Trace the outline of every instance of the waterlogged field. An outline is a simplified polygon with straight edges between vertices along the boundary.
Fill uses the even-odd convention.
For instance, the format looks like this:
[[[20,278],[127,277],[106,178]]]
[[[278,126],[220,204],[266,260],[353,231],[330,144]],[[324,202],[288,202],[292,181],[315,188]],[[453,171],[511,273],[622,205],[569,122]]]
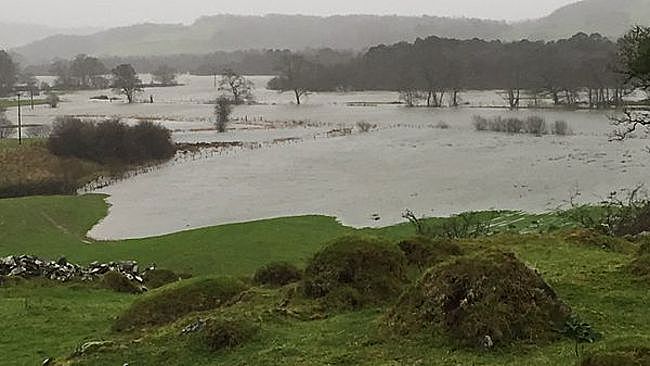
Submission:
[[[209,103],[217,94],[212,77],[180,76],[180,87],[147,89],[140,97],[146,101],[152,95],[155,102],[130,105],[117,101],[90,101],[93,96],[112,95],[110,91],[81,92],[65,95],[59,109],[42,106],[24,110],[27,123],[50,123],[56,115],[74,115],[100,118],[114,116],[133,122],[144,119],[156,121],[172,129],[177,142],[242,142],[241,146],[208,150],[198,154],[186,154],[159,168],[98,190],[109,195],[110,214],[90,231],[90,236],[99,239],[117,239],[143,237],[220,224],[291,215],[322,214],[335,216],[346,225],[358,227],[388,225],[403,221],[400,214],[407,208],[423,215],[438,216],[473,210],[510,209],[534,212],[549,211],[566,204],[572,191],[580,191],[579,201],[598,202],[613,189],[635,186],[649,178],[645,136],[623,142],[610,142],[608,135],[612,132],[607,112],[527,110],[517,112],[485,107],[505,104],[500,95],[494,92],[466,92],[461,99],[473,105],[454,109],[407,108],[391,103],[398,101],[398,94],[387,92],[319,93],[311,94],[302,106],[296,106],[290,93],[281,94],[263,88],[269,77],[255,77],[257,104],[235,107],[234,115],[236,121],[228,132],[220,135],[211,129],[212,107]],[[574,134],[567,136],[526,136],[474,131],[471,120],[473,115],[526,117],[534,114],[544,117],[549,124],[557,120],[566,120]],[[378,126],[369,133],[360,133],[355,126],[361,120]],[[443,121],[449,128],[439,128]]]

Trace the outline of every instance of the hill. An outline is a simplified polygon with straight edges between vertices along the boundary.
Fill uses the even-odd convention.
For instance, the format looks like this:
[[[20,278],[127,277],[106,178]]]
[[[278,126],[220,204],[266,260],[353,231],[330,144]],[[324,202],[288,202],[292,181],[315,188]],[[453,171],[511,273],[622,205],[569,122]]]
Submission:
[[[7,49],[22,46],[35,41],[57,34],[84,35],[92,34],[101,30],[98,28],[58,28],[34,24],[20,23],[14,23],[0,22],[0,49]]]
[[[183,54],[205,54],[219,50],[263,49],[278,48],[287,49],[326,48],[361,50],[374,45],[413,40],[418,37],[434,36],[463,39],[480,38],[488,40],[495,39],[509,40],[527,38],[532,40],[568,38],[577,32],[593,33],[598,32],[612,39],[618,38],[627,29],[637,23],[650,24],[650,3],[646,0],[585,0],[559,9],[547,17],[518,23],[509,23],[502,21],[463,18],[356,15],[322,17],[297,15],[277,15],[255,16],[222,15],[202,17],[191,25],[157,24],[144,24],[111,29],[86,36],[72,35],[55,35],[13,50],[32,63],[44,63],[56,57],[69,58],[81,53],[99,56],[145,56]]]

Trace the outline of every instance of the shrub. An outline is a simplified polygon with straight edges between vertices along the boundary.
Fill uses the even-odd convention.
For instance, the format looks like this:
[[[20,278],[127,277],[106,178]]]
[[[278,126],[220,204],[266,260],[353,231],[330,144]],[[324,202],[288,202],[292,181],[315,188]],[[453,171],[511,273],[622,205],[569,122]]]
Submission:
[[[87,121],[72,117],[61,117],[56,120],[48,141],[48,148],[52,154],[59,156],[80,158],[102,163],[116,162],[121,163],[140,163],[155,160],[162,160],[172,158],[177,149],[171,140],[171,132],[164,127],[145,121],[133,127],[127,125],[118,120],[109,120],[98,123]]]
[[[133,281],[128,279],[127,277],[122,274],[117,272],[111,271],[102,276],[101,283],[102,287],[112,290],[116,292],[127,293],[131,293],[133,294],[142,292],[142,289],[140,285]]]
[[[450,263],[440,265],[429,270],[401,296],[397,305],[390,309],[387,317],[389,327],[403,333],[428,329],[446,335],[452,340],[464,346],[486,348],[496,347],[519,341],[541,342],[551,340],[558,336],[557,330],[564,325],[570,314],[570,310],[544,281],[538,273],[517,259],[514,254],[496,251],[481,253],[475,256],[462,257]]]
[[[558,120],[553,123],[553,125],[551,129],[552,134],[560,136],[564,136],[569,135],[572,133],[569,127],[567,122],[563,120]]]
[[[436,126],[436,128],[441,129],[449,129],[450,127],[446,122],[442,121],[440,121]]]
[[[157,326],[172,322],[189,313],[213,309],[224,305],[247,288],[241,281],[226,277],[202,278],[185,281],[170,285],[150,292],[138,299],[118,317],[113,326],[114,331],[124,331],[141,328],[148,326]]]
[[[59,103],[60,103],[60,99],[58,95],[54,93],[50,92],[48,92],[46,98],[46,103],[52,108],[57,108]]]
[[[300,281],[302,278],[302,274],[301,270],[292,264],[284,262],[278,262],[269,264],[257,270],[253,279],[256,284],[263,285],[278,286],[278,287],[287,285],[287,284]]]
[[[582,366],[650,366],[650,348],[644,347],[626,347],[612,350],[593,353],[585,357],[580,364]]]
[[[348,287],[358,291],[361,300],[364,304],[373,303],[381,303],[397,295],[406,279],[406,258],[396,245],[377,238],[358,236],[347,236],[334,241],[319,252],[310,260],[305,272],[304,287],[305,295],[312,298],[323,298],[335,291],[339,291],[343,287]]]
[[[367,133],[374,128],[376,128],[376,125],[374,125],[368,122],[364,121],[359,121],[361,122],[357,122],[357,127],[361,133]]]
[[[650,254],[644,254],[640,255],[633,260],[628,267],[630,272],[634,275],[650,283]]]
[[[630,242],[624,239],[605,235],[591,229],[577,228],[562,233],[566,241],[573,244],[589,247],[599,248],[615,252],[624,253],[631,253],[634,249],[634,245]]]
[[[451,256],[458,256],[463,254],[462,250],[459,245],[452,241],[448,240],[435,240],[422,236],[415,237],[401,241],[398,245],[406,257],[409,264],[416,265],[421,268],[435,264],[445,260]]]
[[[548,130],[546,122],[544,118],[537,116],[531,116],[526,119],[524,128],[524,132],[529,134],[533,134],[537,136],[541,136],[547,134]]]
[[[6,138],[12,135],[13,132],[11,126],[13,125],[6,116],[6,110],[4,107],[0,106],[0,139],[2,138]]]
[[[216,118],[215,125],[217,131],[222,133],[226,131],[228,124],[230,120],[230,116],[232,112],[232,102],[223,95],[216,100],[214,113]]]
[[[477,115],[473,116],[473,124],[474,128],[478,131],[487,131],[489,128],[489,121],[488,119],[481,116]]]
[[[203,341],[210,351],[214,352],[226,349],[230,349],[240,345],[250,340],[259,332],[259,327],[249,320],[214,319],[207,322],[202,335]]]
[[[148,270],[143,276],[144,283],[149,289],[153,289],[161,287],[166,285],[172,283],[185,279],[192,277],[186,274],[178,274],[172,271],[163,269]]]

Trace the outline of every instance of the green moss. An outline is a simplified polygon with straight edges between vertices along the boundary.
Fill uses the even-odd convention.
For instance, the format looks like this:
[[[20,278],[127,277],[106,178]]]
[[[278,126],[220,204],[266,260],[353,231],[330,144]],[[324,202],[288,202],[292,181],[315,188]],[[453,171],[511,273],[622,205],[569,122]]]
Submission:
[[[361,236],[346,236],[333,242],[315,255],[310,261],[305,271],[304,294],[311,298],[323,298],[340,288],[348,287],[357,290],[364,304],[377,304],[393,298],[399,293],[406,279],[406,258],[397,246],[387,241],[377,238]]]
[[[112,328],[116,331],[123,331],[141,328],[149,326],[156,326],[172,322],[189,313],[213,309],[224,305],[235,296],[247,288],[241,281],[227,277],[219,277],[217,278],[201,278],[184,281],[152,291],[134,302],[131,307],[121,314],[117,319]]]
[[[273,286],[277,287],[284,286],[288,284],[300,281],[302,278],[302,271],[296,266],[290,263],[284,262],[276,262],[264,266],[257,270],[254,275],[253,280],[256,284],[261,285]]]
[[[470,256],[462,257],[450,263],[445,263],[431,269],[422,276],[420,280],[402,295],[399,302],[387,314],[388,325],[402,333],[411,333],[427,329],[447,336],[455,342],[465,346],[490,348],[494,346],[504,346],[516,341],[544,342],[557,337],[555,331],[561,327],[570,313],[570,309],[558,299],[557,295],[535,271],[516,258],[514,254],[497,251],[489,251]]]

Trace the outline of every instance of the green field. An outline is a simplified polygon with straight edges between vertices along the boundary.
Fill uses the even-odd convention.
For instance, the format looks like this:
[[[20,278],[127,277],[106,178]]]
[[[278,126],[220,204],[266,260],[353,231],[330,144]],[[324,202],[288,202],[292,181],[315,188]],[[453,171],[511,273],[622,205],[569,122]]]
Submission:
[[[201,365],[517,365],[574,365],[573,342],[567,340],[540,347],[527,346],[505,351],[482,353],[453,348],[433,336],[411,339],[391,337],[378,331],[383,308],[333,314],[325,319],[306,321],[269,314],[282,299],[282,290],[253,289],[250,299],[233,307],[211,312],[246,316],[260,320],[261,332],[254,340],[232,351],[211,354],[201,349],[191,337],[180,336],[178,330],[194,317],[145,334],[123,335],[111,333],[110,326],[114,318],[137,297],[76,284],[58,285],[37,281],[0,287],[0,352],[2,365],[37,365],[47,357],[69,357],[77,346],[88,340],[114,340],[118,346],[109,350],[74,359],[74,364],[93,365]],[[195,275],[223,275],[248,276],[263,264],[283,260],[303,265],[310,255],[334,238],[357,230],[340,225],[333,218],[318,216],[290,217],[188,231],[156,238],[115,242],[90,242],[84,236],[88,229],[107,213],[103,195],[59,196],[0,200],[0,256],[15,254],[32,254],[54,259],[62,255],[76,263],[132,259]],[[633,256],[567,241],[556,228],[571,224],[557,215],[528,215],[503,212],[497,220],[512,232],[464,242],[467,247],[498,247],[513,251],[529,264],[538,269],[547,281],[578,314],[603,334],[603,340],[587,347],[587,351],[622,346],[650,344],[650,288],[622,270]],[[366,229],[361,232],[395,240],[413,235],[413,227],[406,224],[380,229]]]

